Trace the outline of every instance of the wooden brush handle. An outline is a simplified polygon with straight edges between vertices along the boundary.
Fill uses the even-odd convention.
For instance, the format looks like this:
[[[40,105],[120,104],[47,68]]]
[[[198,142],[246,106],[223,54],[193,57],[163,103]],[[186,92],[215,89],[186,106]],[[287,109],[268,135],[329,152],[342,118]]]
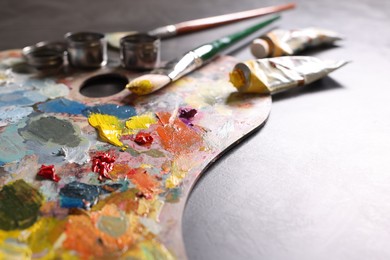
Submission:
[[[265,15],[283,11],[295,8],[295,3],[290,3],[288,4],[280,5],[261,8],[245,11],[223,15],[205,18],[182,22],[174,25],[176,28],[176,33],[177,35],[191,32],[199,30],[211,28],[217,26],[226,24],[251,18]]]

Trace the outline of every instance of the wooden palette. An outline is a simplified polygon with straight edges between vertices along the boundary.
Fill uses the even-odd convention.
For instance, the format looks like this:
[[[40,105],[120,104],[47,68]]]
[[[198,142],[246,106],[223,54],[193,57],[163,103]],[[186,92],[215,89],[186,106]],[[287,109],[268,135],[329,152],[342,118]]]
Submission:
[[[181,230],[183,210],[189,194],[196,181],[211,163],[246,136],[263,125],[269,114],[271,106],[271,96],[239,94],[228,81],[228,74],[237,62],[234,58],[225,56],[151,95],[138,97],[125,90],[107,97],[94,98],[82,95],[79,90],[87,80],[94,76],[109,73],[116,75],[116,79],[133,78],[139,75],[125,71],[111,64],[97,71],[83,72],[63,72],[53,77],[39,77],[33,73],[15,73],[14,68],[21,66],[20,50],[0,52],[0,199],[0,258],[28,256],[45,258],[84,259],[186,259]],[[92,113],[115,117],[120,127],[119,141],[124,145],[120,147],[109,143],[87,122]],[[99,170],[94,169],[96,157],[103,153],[114,160],[99,180]],[[62,179],[58,182],[36,176],[42,165],[53,165],[56,173]],[[155,119],[142,128],[129,130],[126,122],[143,116]],[[154,141],[149,145],[136,144],[135,138],[139,132],[150,134]],[[18,209],[11,214],[6,200],[18,201],[12,205]]]

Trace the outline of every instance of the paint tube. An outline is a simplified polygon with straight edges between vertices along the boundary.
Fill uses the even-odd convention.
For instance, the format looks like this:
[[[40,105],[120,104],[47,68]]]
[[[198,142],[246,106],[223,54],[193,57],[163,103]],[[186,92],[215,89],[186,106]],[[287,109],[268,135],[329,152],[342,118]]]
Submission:
[[[275,57],[288,55],[292,55],[309,48],[325,45],[332,45],[337,41],[342,39],[340,35],[335,32],[328,30],[317,28],[305,28],[307,29],[295,30],[287,30],[277,29],[272,31],[261,37],[254,40],[253,41],[250,47],[252,54],[257,58]]]
[[[251,60],[241,63],[236,64],[233,70],[230,74],[230,82],[237,88],[239,92],[267,94],[275,94],[295,87],[309,84],[328,75],[331,72],[341,67],[347,63],[346,61],[324,61],[314,57],[302,56],[285,56],[283,57],[269,58],[265,59]]]

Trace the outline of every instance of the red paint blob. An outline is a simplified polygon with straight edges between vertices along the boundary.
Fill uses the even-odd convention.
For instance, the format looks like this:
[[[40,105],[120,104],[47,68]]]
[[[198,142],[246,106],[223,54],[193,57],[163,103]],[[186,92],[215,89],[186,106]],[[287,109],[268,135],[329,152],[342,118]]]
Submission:
[[[151,145],[153,141],[153,137],[148,133],[143,133],[141,132],[137,134],[134,140],[134,142],[135,142],[139,145]]]
[[[38,172],[38,176],[40,176],[46,179],[49,179],[54,181],[58,183],[61,178],[57,175],[56,176],[54,165],[41,165],[41,167]]]
[[[99,173],[98,181],[103,181],[103,177],[109,179],[111,179],[110,174],[109,176],[108,172],[112,171],[116,157],[111,155],[107,153],[103,153],[96,155],[92,160],[92,171],[98,173]]]

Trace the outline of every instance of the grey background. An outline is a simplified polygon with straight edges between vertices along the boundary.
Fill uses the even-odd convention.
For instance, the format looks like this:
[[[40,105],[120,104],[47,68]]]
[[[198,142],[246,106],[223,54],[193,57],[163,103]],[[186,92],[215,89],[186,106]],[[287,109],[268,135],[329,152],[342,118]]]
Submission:
[[[389,161],[390,139],[390,88],[389,84],[390,68],[390,2],[385,0],[338,1],[334,0],[299,0],[295,10],[284,13],[282,19],[275,26],[288,29],[316,26],[335,30],[345,36],[339,47],[320,50],[308,54],[325,59],[344,59],[353,61],[329,77],[302,89],[275,96],[271,114],[266,125],[220,159],[201,178],[190,197],[184,216],[184,238],[189,259],[390,259],[390,168]],[[1,0],[0,5],[0,49],[20,48],[44,40],[59,40],[67,31],[117,31],[133,29],[143,31],[164,25],[192,19],[284,3],[280,1],[226,0],[158,0],[64,1],[42,0],[27,1]],[[162,59],[167,61],[198,45],[253,24],[252,20],[163,41]],[[241,48],[229,51],[240,60],[252,58],[247,45],[241,44]]]

